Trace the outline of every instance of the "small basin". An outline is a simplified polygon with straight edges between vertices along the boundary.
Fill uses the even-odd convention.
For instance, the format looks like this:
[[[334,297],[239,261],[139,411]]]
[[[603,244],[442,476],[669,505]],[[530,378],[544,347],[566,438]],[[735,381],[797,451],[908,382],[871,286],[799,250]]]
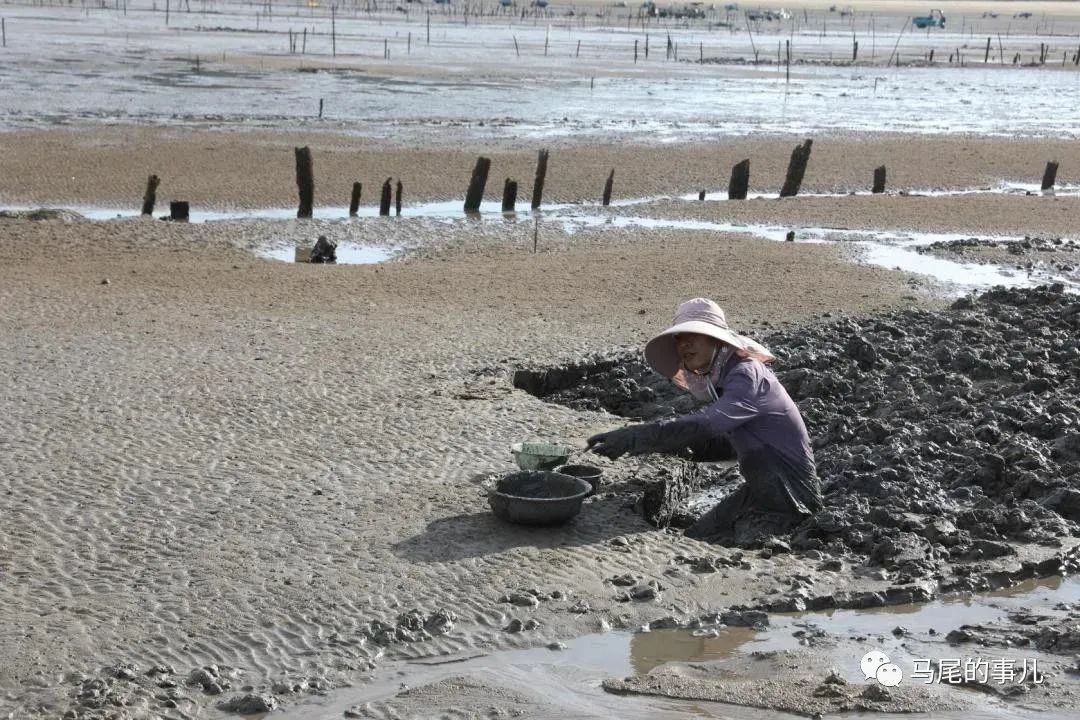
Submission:
[[[579,513],[584,499],[592,492],[591,485],[583,479],[548,471],[534,471],[514,472],[501,478],[489,495],[489,504],[497,517],[512,523],[541,526],[557,525],[567,522]]]
[[[596,466],[580,464],[570,464],[561,466],[556,468],[555,472],[573,477],[577,477],[590,483],[592,490],[591,495],[597,493],[601,483],[602,469]]]
[[[514,456],[516,462],[521,470],[549,470],[566,462],[573,449],[566,446],[543,442],[525,442],[511,445],[511,452]]]

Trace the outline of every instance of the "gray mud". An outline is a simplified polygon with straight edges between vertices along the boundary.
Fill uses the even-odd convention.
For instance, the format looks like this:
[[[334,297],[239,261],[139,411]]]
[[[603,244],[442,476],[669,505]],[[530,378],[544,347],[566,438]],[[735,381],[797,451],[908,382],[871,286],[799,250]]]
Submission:
[[[1002,239],[972,238],[936,242],[917,248],[917,252],[956,261],[999,265],[1023,271],[1051,273],[1073,280],[1080,279],[1080,242],[1066,238],[1026,237],[1020,241]]]

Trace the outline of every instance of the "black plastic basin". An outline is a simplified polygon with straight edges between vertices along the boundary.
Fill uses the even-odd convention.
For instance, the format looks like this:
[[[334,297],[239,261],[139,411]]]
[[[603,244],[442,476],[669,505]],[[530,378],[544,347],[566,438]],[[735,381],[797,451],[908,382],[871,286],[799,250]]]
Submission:
[[[497,517],[512,523],[540,526],[558,525],[567,522],[580,512],[582,501],[593,491],[590,483],[582,479],[550,471],[523,471],[510,474],[500,479],[496,487],[489,495],[489,504]]]

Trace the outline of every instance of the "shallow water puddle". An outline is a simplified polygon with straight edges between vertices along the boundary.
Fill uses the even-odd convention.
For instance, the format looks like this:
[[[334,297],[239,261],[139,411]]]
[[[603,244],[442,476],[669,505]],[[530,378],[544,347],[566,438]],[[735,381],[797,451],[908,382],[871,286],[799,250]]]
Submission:
[[[478,213],[470,215],[465,214],[463,200],[452,200],[403,205],[402,216],[452,221],[468,218],[520,220],[528,217],[533,213],[528,205],[519,205],[514,213],[503,213],[500,202],[483,202]],[[277,207],[222,210],[207,210],[194,207],[190,209],[189,222],[193,224],[242,220],[297,220],[295,207]],[[96,206],[64,206],[90,220],[111,220],[140,217],[140,212],[133,208],[112,208]],[[348,220],[352,217],[347,206],[318,206],[313,209],[313,220]],[[359,206],[355,218],[380,218],[380,207],[372,206]],[[557,212],[580,206],[568,204],[546,204],[541,212]],[[37,209],[26,206],[6,206],[2,209],[18,211]],[[626,201],[628,205],[651,201],[656,198]],[[167,217],[159,213],[154,216],[163,219]],[[392,206],[390,217],[394,216],[395,211]]]
[[[955,287],[954,294],[1001,285],[1008,287],[1027,287],[1061,281],[1069,291],[1080,292],[1080,282],[1044,269],[1022,271],[1001,264],[964,262],[918,252],[919,247],[971,238],[973,234],[884,231],[805,227],[795,229],[797,242],[841,242],[857,250],[861,261],[874,265],[928,276]],[[523,223],[541,219],[559,226],[570,236],[585,229],[622,229],[629,228],[745,234],[773,241],[785,241],[791,227],[766,224],[745,224],[692,219],[668,219],[637,215],[610,215],[601,213],[602,206],[597,203],[553,204],[533,213],[527,206],[514,213],[503,213],[499,202],[483,202],[478,213],[466,215],[460,200],[416,204],[403,208],[403,215],[450,223],[468,219],[483,222]],[[295,211],[290,207],[226,211],[190,211],[192,223],[261,219],[268,220],[295,220]],[[390,258],[394,252],[343,242],[338,249],[338,263],[361,264],[382,262]],[[90,207],[72,208],[90,220],[102,220],[137,217],[137,211]],[[302,248],[264,246],[254,250],[260,256],[290,262],[302,262]],[[347,207],[315,207],[315,220],[346,221],[350,219]],[[1028,192],[1033,185],[1003,182],[996,192]],[[632,207],[663,198],[649,197],[615,201],[613,206]],[[378,218],[378,207],[369,206],[358,209],[357,218]],[[988,192],[984,190],[932,191],[925,194],[940,195]],[[1059,188],[1059,194],[1080,193],[1080,185]],[[1023,241],[1020,236],[992,236],[1006,243]],[[724,199],[720,193],[711,193],[706,199]],[[682,200],[696,201],[697,195],[685,195]],[[753,197],[773,197],[763,193]]]
[[[903,189],[899,191],[906,197],[949,197],[986,194],[1029,195],[1065,197],[1080,197],[1080,185],[1064,183],[1058,183],[1051,192],[1043,193],[1041,189],[1041,183],[1002,181],[996,185],[979,187],[948,189]],[[870,190],[855,190],[846,192],[816,193],[800,192],[798,198],[839,198],[851,196],[874,197]],[[707,192],[703,200],[728,202],[727,189]],[[778,192],[752,192],[747,194],[747,199],[778,199]],[[678,196],[681,201],[700,201],[699,193],[691,193]],[[897,191],[891,189],[879,197],[892,197],[897,195]]]
[[[336,249],[336,264],[373,264],[383,262],[390,259],[396,251],[387,249],[341,242]],[[302,247],[286,247],[267,249],[262,249],[255,251],[259,256],[286,262],[305,263],[310,262],[311,246]]]
[[[960,647],[945,645],[944,634],[965,624],[992,623],[1023,607],[1051,607],[1059,603],[1080,603],[1080,580],[1055,577],[1028,581],[1012,588],[974,596],[952,597],[920,605],[904,605],[870,609],[769,615],[771,624],[767,629],[732,627],[698,630],[659,630],[635,633],[615,632],[583,636],[567,642],[564,650],[537,648],[501,651],[479,656],[467,653],[388,663],[380,667],[374,679],[363,686],[339,690],[322,699],[291,708],[290,717],[318,720],[340,717],[346,707],[390,700],[404,687],[417,687],[447,678],[466,676],[525,694],[536,693],[551,710],[559,709],[575,717],[675,718],[692,717],[736,718],[784,718],[793,715],[713,703],[688,702],[647,696],[613,696],[600,689],[602,679],[645,674],[666,664],[721,661],[756,653],[795,650],[804,642],[792,633],[823,630],[836,639],[854,641],[856,647],[883,650],[899,664],[910,667],[912,657],[922,657],[908,647],[913,639],[929,642],[938,657],[968,655],[1023,657],[1023,649]],[[864,683],[859,654],[841,644],[839,652],[827,646],[820,647],[821,666],[811,669],[822,676],[834,666],[851,682]],[[962,720],[1041,718],[1047,720],[1068,717],[1028,710],[1022,707],[996,704],[985,709],[960,713],[935,713],[935,719]],[[892,629],[903,625],[908,635],[895,638]],[[864,717],[887,718],[888,714],[872,714]],[[863,717],[855,712],[845,717]],[[1072,682],[1067,676],[1057,681]]]
[[[874,265],[928,276],[956,287],[958,295],[966,290],[1001,285],[1009,287],[1028,287],[1051,282],[1062,282],[1070,291],[1080,291],[1080,283],[1053,273],[1042,271],[1025,272],[993,263],[967,263],[918,252],[918,248],[937,243],[969,239],[973,234],[904,232],[803,227],[796,230],[796,242],[807,243],[841,242],[858,250],[861,261]],[[746,234],[772,241],[785,241],[791,227],[763,224],[743,224],[694,220],[675,220],[630,216],[593,216],[578,215],[557,217],[566,232],[572,234],[586,228],[637,228],[705,231]],[[997,241],[1020,242],[1024,238],[1017,236],[993,236]]]

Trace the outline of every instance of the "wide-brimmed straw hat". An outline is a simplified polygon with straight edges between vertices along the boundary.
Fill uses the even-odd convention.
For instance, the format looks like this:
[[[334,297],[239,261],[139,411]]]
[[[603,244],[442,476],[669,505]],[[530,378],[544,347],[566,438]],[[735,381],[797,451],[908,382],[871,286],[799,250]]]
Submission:
[[[656,372],[672,379],[681,369],[681,363],[673,336],[683,333],[695,333],[709,336],[734,347],[741,356],[754,358],[762,362],[771,362],[776,359],[769,350],[755,341],[732,331],[728,325],[724,312],[714,301],[704,298],[696,298],[680,304],[670,326],[649,341],[644,349],[645,359]]]

